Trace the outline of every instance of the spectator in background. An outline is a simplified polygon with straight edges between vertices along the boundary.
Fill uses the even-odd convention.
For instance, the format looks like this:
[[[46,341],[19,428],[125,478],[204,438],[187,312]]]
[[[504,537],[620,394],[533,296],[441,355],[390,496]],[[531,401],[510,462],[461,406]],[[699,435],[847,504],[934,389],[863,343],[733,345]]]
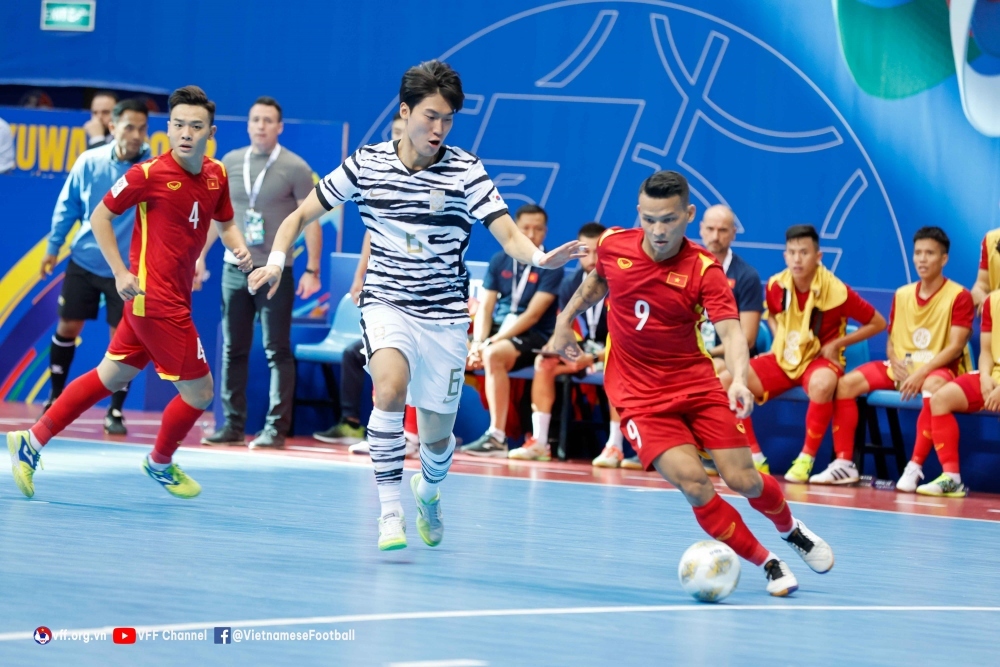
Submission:
[[[47,249],[41,263],[41,279],[49,277],[58,262],[58,255],[72,226],[79,220],[81,225],[71,244],[71,252],[59,298],[59,320],[49,348],[51,395],[44,405],[46,411],[63,391],[75,353],[76,343],[85,321],[98,318],[101,295],[105,300],[107,321],[112,339],[122,318],[124,303],[117,290],[114,276],[97,243],[90,224],[91,214],[115,183],[135,164],[152,157],[147,143],[148,115],[145,106],[135,100],[124,100],[113,107],[111,118],[113,143],[84,153],[75,162],[58,198],[53,215]],[[128,391],[127,387],[111,395],[111,405],[104,421],[104,432],[115,435],[126,435],[121,409]],[[112,222],[120,254],[126,258],[132,241],[135,209],[131,208]]]
[[[508,457],[508,447],[505,429],[510,399],[509,373],[532,366],[535,359],[535,351],[543,347],[552,333],[558,308],[557,299],[564,269],[544,270],[520,264],[502,251],[492,257],[483,285],[483,297],[475,321],[469,361],[471,367],[483,366],[486,376],[486,394],[491,418],[490,427],[482,437],[462,448],[461,452],[484,457]],[[529,203],[516,212],[515,220],[519,230],[540,248],[547,234],[547,214],[541,207]]]
[[[112,112],[118,100],[117,95],[110,91],[98,91],[93,96],[90,107],[91,117],[83,126],[88,138],[88,148],[101,146],[114,141],[110,127]]]
[[[45,91],[38,89],[34,89],[23,94],[19,101],[18,106],[27,108],[46,109],[53,109],[54,105],[52,99]]]
[[[741,328],[747,339],[751,358],[757,354],[756,341],[764,305],[764,292],[758,272],[731,249],[736,233],[736,223],[734,213],[728,206],[715,205],[706,209],[700,224],[700,235],[703,244],[722,266],[737,303]],[[701,327],[702,337],[706,348],[712,356],[717,373],[721,373],[725,368],[723,347],[716,334],[715,328],[710,319],[706,319]],[[750,443],[756,466],[760,472],[769,473],[769,466],[756,441],[752,439]],[[712,459],[703,460],[706,471],[712,476],[719,474]]]
[[[295,366],[290,343],[292,312],[295,297],[308,298],[319,290],[320,258],[322,246],[322,232],[317,221],[304,228],[308,255],[307,267],[295,292],[292,271],[295,253],[288,253],[280,287],[272,299],[268,299],[266,291],[249,294],[246,275],[238,267],[239,262],[231,252],[226,251],[222,281],[223,335],[224,349],[221,379],[225,423],[211,435],[200,440],[205,445],[244,444],[244,432],[247,416],[246,393],[249,354],[252,344],[255,317],[259,315],[270,373],[269,410],[264,428],[249,444],[250,448],[281,448],[290,427],[295,378]],[[282,108],[273,97],[259,97],[251,107],[247,127],[252,145],[230,151],[223,157],[236,219],[256,267],[266,265],[275,235],[282,221],[299,206],[313,188],[312,170],[302,158],[279,144],[278,139],[283,130]],[[204,273],[205,257],[218,235],[216,226],[212,225],[196,269],[196,282]]]
[[[345,349],[341,364],[341,380],[340,395],[341,421],[324,431],[314,433],[313,437],[323,442],[335,443],[348,439],[362,440],[349,446],[350,453],[362,454],[370,452],[368,444],[364,439],[367,431],[360,418],[360,399],[364,390],[365,379],[363,345],[363,340],[359,339],[356,343]],[[357,304],[362,289],[370,255],[370,233],[366,229],[363,240],[361,253],[350,292],[352,300]],[[391,140],[395,142],[401,138],[405,129],[405,123],[397,110],[391,125]],[[415,435],[415,429],[409,431],[404,428],[407,445],[407,456],[416,453],[419,443]]]
[[[0,117],[0,174],[4,174],[13,170],[15,166],[14,147],[13,135],[9,124]]]

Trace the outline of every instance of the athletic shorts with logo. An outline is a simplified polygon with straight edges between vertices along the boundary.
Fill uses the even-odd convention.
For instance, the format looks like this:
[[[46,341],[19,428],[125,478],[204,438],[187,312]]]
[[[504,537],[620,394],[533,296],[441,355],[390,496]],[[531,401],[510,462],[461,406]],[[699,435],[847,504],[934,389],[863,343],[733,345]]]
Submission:
[[[467,341],[468,324],[434,324],[421,321],[379,301],[368,300],[362,307],[361,327],[364,341],[363,350],[369,363],[376,350],[392,348],[401,352],[408,362],[410,373],[406,404],[441,414],[457,413],[461,396],[468,350]]]

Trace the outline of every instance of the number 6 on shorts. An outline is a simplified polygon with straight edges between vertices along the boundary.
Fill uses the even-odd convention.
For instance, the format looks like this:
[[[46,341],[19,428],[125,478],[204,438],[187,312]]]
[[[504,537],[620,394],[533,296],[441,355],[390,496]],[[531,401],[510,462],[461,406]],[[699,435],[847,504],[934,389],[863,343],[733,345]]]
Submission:
[[[626,430],[627,434],[634,444],[634,449],[639,450],[642,446],[641,439],[638,428],[634,420],[630,419],[626,425]]]

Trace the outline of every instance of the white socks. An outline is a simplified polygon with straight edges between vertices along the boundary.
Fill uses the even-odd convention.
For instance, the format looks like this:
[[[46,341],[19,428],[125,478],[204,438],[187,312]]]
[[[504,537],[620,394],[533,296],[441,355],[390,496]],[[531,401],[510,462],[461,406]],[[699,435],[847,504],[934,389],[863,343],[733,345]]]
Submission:
[[[367,435],[383,517],[394,512],[403,517],[400,499],[400,489],[405,456],[405,439],[403,431],[404,412],[387,412],[376,408],[372,410],[367,429]]]
[[[549,433],[549,429],[551,421],[551,413],[532,412],[532,434],[535,440],[544,444],[548,442]]]
[[[611,421],[609,424],[609,437],[606,445],[614,448],[620,451],[623,451],[623,435],[620,426],[620,421]]]
[[[440,454],[433,453],[424,443],[420,443],[421,477],[417,487],[417,495],[425,502],[431,501],[438,493],[437,488],[446,476],[451,464],[456,444],[455,434],[451,434],[446,450]]]

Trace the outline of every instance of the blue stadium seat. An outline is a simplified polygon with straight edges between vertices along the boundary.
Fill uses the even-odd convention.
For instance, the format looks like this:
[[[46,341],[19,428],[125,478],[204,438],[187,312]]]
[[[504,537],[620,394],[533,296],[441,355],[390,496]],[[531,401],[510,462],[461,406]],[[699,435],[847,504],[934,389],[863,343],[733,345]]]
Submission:
[[[773,340],[771,331],[765,320],[761,320],[759,324],[758,335],[755,344],[756,349],[758,354],[764,353],[770,350]]]
[[[293,408],[302,405],[322,406],[331,408],[337,421],[340,417],[340,400],[339,387],[334,376],[332,365],[341,363],[344,351],[362,338],[360,326],[361,313],[349,294],[345,294],[340,301],[335,313],[332,326],[325,339],[318,343],[296,345],[294,352],[296,367],[296,378],[300,377],[297,366],[300,361],[320,364],[328,395],[326,399],[299,398],[296,392],[293,396]]]
[[[297,345],[295,349],[295,356],[297,361],[332,364],[341,362],[344,350],[361,338],[360,324],[361,312],[353,302],[349,294],[345,294],[338,304],[330,332],[324,340],[318,343]]]

